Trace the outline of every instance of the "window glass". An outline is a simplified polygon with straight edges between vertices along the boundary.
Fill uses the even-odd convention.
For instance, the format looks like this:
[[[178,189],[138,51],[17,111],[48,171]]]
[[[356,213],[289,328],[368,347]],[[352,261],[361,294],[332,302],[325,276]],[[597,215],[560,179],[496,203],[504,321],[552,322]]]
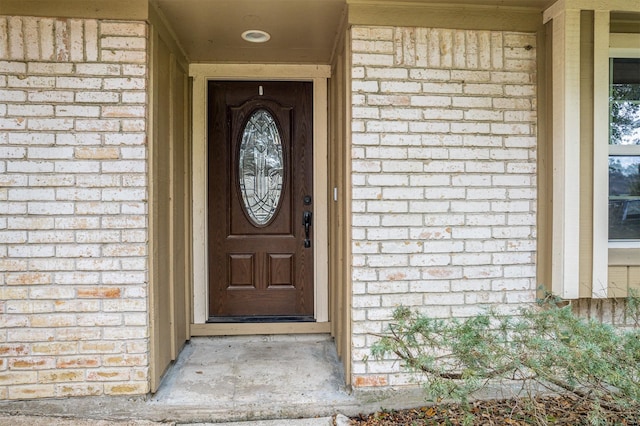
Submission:
[[[640,240],[640,58],[613,58],[611,62],[610,107],[610,144],[609,167],[609,240]],[[621,147],[614,150],[615,145]]]
[[[631,145],[640,145],[640,59],[634,58],[616,58],[612,60],[612,78],[610,96],[610,144]]]
[[[609,239],[640,239],[640,156],[609,156]]]

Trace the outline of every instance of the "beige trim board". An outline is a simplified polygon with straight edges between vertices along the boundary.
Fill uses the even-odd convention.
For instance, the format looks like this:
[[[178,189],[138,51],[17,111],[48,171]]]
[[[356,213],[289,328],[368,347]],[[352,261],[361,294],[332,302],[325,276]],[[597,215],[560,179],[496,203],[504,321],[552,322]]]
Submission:
[[[189,60],[185,50],[179,41],[179,39],[175,33],[164,13],[159,9],[155,3],[149,3],[148,20],[150,24],[154,26],[159,33],[170,46],[173,52],[177,54],[176,59],[184,69],[188,69]]]
[[[564,0],[559,0],[543,12],[543,24],[546,24],[557,17],[566,9],[566,5]]]
[[[328,98],[328,84],[326,78],[313,78],[313,168],[313,191],[315,202],[313,226],[315,228],[313,233],[314,239],[314,310],[316,321],[325,322],[329,321],[329,289],[328,282],[329,258],[328,249],[329,243],[328,238],[328,202],[327,198],[328,190]]]
[[[192,317],[194,323],[205,323],[207,319],[207,289],[208,277],[207,272],[208,268],[207,228],[207,185],[206,136],[207,132],[206,113],[206,82],[204,78],[194,78],[192,82],[192,168],[192,251],[193,272],[192,289]]]
[[[149,281],[148,290],[149,332],[149,372],[150,386],[152,393],[158,388],[164,372],[164,366],[160,367],[158,327],[159,323],[160,309],[156,306],[157,292],[155,281],[158,274],[158,264],[154,261],[157,250],[154,235],[154,230],[156,226],[157,214],[157,204],[155,200],[156,187],[158,183],[153,179],[149,179],[148,187],[149,201],[148,224],[147,231],[149,235],[148,250],[148,277]],[[148,49],[153,58],[149,63],[149,82],[148,115],[147,140],[153,142],[148,144],[147,163],[147,176],[151,177],[155,175],[156,168],[154,164],[155,155],[155,126],[157,113],[156,91],[152,89],[157,85],[157,67],[155,63],[157,47],[155,28],[151,27],[149,31],[149,42]],[[158,371],[161,367],[163,371]]]
[[[640,2],[636,2],[629,0],[559,0],[543,12],[543,22],[545,23],[556,18],[565,10],[587,10],[625,12],[640,12]]]
[[[552,174],[553,170],[552,163],[552,126],[553,118],[551,76],[552,59],[551,54],[551,24],[548,24],[543,31],[538,32],[537,37],[538,41],[537,48],[538,85],[537,89],[539,110],[538,127],[538,148],[537,162],[538,174],[537,227],[537,249],[536,274],[537,280],[542,286],[539,290],[539,297],[543,296],[542,288],[546,291],[551,291],[551,260],[552,222],[551,218],[552,210]]]
[[[414,27],[427,27],[484,30],[509,31],[521,31],[534,32],[539,30],[541,25],[540,10],[527,8],[501,8],[481,6],[417,3],[408,3],[360,2],[354,3],[349,1],[348,24],[353,25],[407,26]]]
[[[351,61],[352,53],[351,48],[352,42],[350,32],[347,32],[345,42],[344,85],[345,97],[342,102],[344,107],[344,154],[346,158],[344,162],[344,196],[343,221],[346,234],[344,241],[344,257],[343,272],[344,286],[343,301],[344,305],[343,310],[344,316],[343,320],[344,328],[341,332],[346,343],[342,355],[345,369],[346,385],[351,386],[352,382],[353,348],[352,335],[352,312],[353,290],[352,273],[353,269],[352,256],[352,202],[353,198],[351,181],[352,169],[351,155],[352,149],[351,128],[352,118],[352,70]]]
[[[608,269],[607,265],[608,235],[608,209],[598,207],[604,200],[608,200],[608,183],[609,179],[608,162],[608,144],[596,143],[596,141],[609,141],[609,73],[610,13],[605,11],[595,11],[593,25],[594,46],[593,51],[593,90],[594,96],[592,101],[593,115],[593,137],[591,141],[593,152],[593,174],[591,184],[594,204],[590,207],[593,212],[592,237],[592,298],[606,298],[608,293]]]
[[[257,78],[265,80],[306,80],[310,81],[315,78],[329,78],[331,75],[331,67],[328,65],[300,65],[278,64],[208,64],[197,63],[189,65],[189,76],[199,78],[234,80],[244,80],[252,78]]]
[[[56,17],[106,19],[146,20],[148,16],[148,0],[94,0],[90,1],[82,0],[0,0],[0,15]]]
[[[628,0],[560,0],[566,5],[565,7],[569,9],[596,10],[608,10],[615,11],[636,12],[640,12],[640,2]]]
[[[321,334],[329,333],[331,326],[329,322],[316,323],[263,323],[251,324],[247,323],[231,324],[191,324],[191,336],[213,336],[236,335],[261,335],[284,334]]]
[[[608,266],[640,266],[640,248],[608,248]]]
[[[332,69],[325,65],[282,65],[260,64],[190,64],[189,73],[193,80],[193,182],[193,275],[193,324],[211,326],[206,323],[208,316],[208,296],[207,191],[207,155],[206,146],[207,128],[206,93],[208,80],[244,80],[257,79],[261,80],[308,81],[313,82],[314,138],[313,144],[314,158],[314,222],[315,310],[314,315],[317,323],[328,324],[329,318],[328,261],[328,188],[328,165],[327,158],[328,136],[327,82]],[[252,324],[254,326],[269,328],[272,324]],[[287,329],[279,326],[282,332],[288,333]],[[216,330],[206,326],[203,330]],[[221,325],[213,324],[216,328]]]
[[[614,57],[640,57],[640,34],[630,34],[612,33],[609,37],[610,45],[609,56]]]
[[[608,272],[607,295],[606,297],[611,298],[619,298],[626,297],[628,293],[628,276],[629,268],[625,266],[610,266]]]

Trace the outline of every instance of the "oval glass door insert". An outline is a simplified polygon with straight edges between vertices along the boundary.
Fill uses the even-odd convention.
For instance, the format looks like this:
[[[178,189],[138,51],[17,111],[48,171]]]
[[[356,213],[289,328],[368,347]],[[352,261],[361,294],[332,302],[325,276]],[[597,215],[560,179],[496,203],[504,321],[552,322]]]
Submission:
[[[284,169],[284,161],[280,134],[273,117],[267,110],[259,109],[252,114],[247,122],[242,135],[242,139],[239,149],[239,185],[245,211],[253,223],[258,226],[262,226],[266,224],[274,217],[282,197],[282,189]]]

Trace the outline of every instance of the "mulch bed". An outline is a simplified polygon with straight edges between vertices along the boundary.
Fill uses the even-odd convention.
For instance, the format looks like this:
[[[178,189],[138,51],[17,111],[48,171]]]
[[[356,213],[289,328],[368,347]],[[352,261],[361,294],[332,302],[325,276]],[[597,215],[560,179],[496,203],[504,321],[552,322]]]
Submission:
[[[532,400],[528,399],[520,399],[477,401],[471,404],[471,412],[474,418],[471,424],[484,426],[515,425],[591,425],[591,407],[587,402],[568,396],[544,396]],[[440,404],[436,406],[428,406],[405,410],[391,411],[384,410],[371,414],[358,416],[351,419],[351,425],[368,426],[404,425],[409,426],[432,425],[444,426],[461,425],[468,414],[457,404]],[[602,414],[606,425],[640,426],[640,413],[631,413],[625,414],[614,412],[606,412]]]

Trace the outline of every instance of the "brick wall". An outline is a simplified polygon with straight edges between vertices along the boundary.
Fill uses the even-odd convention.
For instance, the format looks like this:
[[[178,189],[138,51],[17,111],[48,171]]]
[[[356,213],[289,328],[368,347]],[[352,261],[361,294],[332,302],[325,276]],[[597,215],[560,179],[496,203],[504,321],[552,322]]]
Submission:
[[[535,299],[536,141],[536,39],[534,34],[417,28],[357,27],[352,30],[352,58],[353,282],[353,383],[357,386],[400,385],[411,381],[395,360],[363,361],[376,337],[371,334],[383,332],[396,305],[408,306],[434,317],[468,317],[489,304],[499,304],[505,311]]]
[[[12,399],[110,394],[136,394],[148,392],[147,237],[146,119],[147,81],[147,29],[145,23],[66,19],[45,19],[25,17],[0,17],[0,313],[0,399]]]

